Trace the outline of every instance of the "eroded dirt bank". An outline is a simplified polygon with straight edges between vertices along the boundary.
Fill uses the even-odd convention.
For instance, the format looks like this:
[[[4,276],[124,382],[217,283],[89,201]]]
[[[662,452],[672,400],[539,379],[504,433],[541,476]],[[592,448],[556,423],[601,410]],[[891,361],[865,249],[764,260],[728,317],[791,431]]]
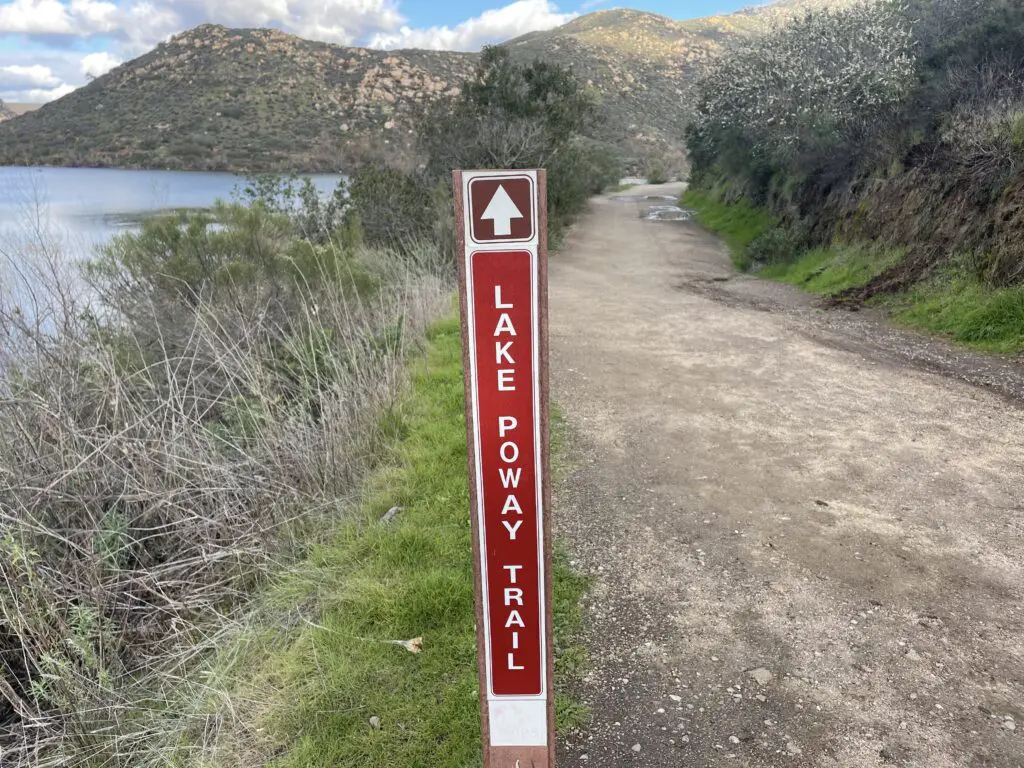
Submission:
[[[644,222],[642,196],[675,190],[634,189],[637,201],[599,199],[551,267],[552,394],[563,407],[573,440],[569,468],[556,490],[556,528],[580,568],[595,577],[585,632],[593,663],[581,692],[595,710],[594,725],[561,745],[562,766],[902,766],[1024,767],[1024,416],[1018,400],[1023,379],[1019,365],[975,356],[886,327],[874,317],[819,311],[811,299],[784,286],[732,275],[724,248],[690,222]]]

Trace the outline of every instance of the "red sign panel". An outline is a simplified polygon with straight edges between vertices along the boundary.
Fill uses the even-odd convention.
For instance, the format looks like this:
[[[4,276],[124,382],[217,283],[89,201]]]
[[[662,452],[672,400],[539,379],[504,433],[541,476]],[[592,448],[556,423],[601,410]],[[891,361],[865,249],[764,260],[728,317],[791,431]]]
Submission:
[[[511,242],[525,242],[535,238],[534,183],[532,177],[525,176],[505,176],[501,178],[474,178],[469,182],[470,232],[472,240],[478,243]]]
[[[537,453],[538,417],[534,354],[537,347],[534,284],[534,254],[524,251],[476,251],[470,258],[475,366],[473,385],[477,410],[479,490],[482,510],[482,544],[484,556],[485,620],[488,626],[492,695],[541,695],[544,691],[544,642],[542,581],[542,529],[538,506],[541,493]]]

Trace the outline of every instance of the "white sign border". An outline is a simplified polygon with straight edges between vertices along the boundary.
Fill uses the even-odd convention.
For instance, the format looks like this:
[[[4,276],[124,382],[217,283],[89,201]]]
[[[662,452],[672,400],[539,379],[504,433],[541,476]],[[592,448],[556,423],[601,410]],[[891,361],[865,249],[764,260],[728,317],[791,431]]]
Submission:
[[[546,511],[543,501],[543,468],[540,399],[540,343],[538,264],[539,255],[538,200],[538,179],[535,171],[496,172],[492,171],[468,171],[463,173],[464,227],[469,236],[466,240],[464,257],[467,298],[467,325],[470,359],[473,426],[477,448],[474,468],[478,492],[476,516],[480,539],[480,562],[485,666],[490,719],[490,742],[492,746],[548,746],[548,702],[550,693],[547,683],[547,621],[544,525]],[[507,250],[528,251],[531,258],[531,329],[533,349],[533,406],[537,526],[541,693],[533,696],[496,695],[493,691],[493,680],[485,518],[483,486],[477,362],[475,306],[473,288],[473,254]],[[470,182],[479,179],[497,180],[526,177],[531,181],[531,204],[533,211],[533,236],[527,241],[476,241],[472,235],[472,215],[469,193]]]
[[[536,172],[521,172],[517,171],[504,174],[497,174],[493,172],[465,172],[464,177],[464,196],[467,219],[466,230],[468,234],[467,243],[471,242],[478,246],[501,245],[530,245],[539,246],[538,217],[538,192]],[[530,197],[532,230],[529,238],[512,239],[508,238],[477,240],[473,230],[473,213],[471,189],[471,181],[482,180],[508,180],[525,179],[530,182]]]

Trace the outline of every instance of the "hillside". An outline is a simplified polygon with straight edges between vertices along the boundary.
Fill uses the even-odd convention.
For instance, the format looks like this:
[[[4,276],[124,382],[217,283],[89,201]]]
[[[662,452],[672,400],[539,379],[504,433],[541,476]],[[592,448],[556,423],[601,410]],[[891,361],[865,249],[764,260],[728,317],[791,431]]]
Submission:
[[[274,30],[233,30],[205,24],[182,34],[54,102],[0,126],[0,163],[208,169],[335,170],[366,154],[407,146],[412,116],[417,105],[453,89],[474,70],[472,55],[421,51],[395,53],[342,47],[303,40]]]
[[[309,41],[270,29],[231,29],[205,24],[181,34],[55,102],[0,125],[0,164],[35,164],[228,170],[331,171],[381,159],[398,164],[412,163],[415,118],[428,101],[457,90],[461,81],[473,72],[477,54],[412,50],[386,51],[344,47]],[[591,13],[552,31],[528,35],[506,43],[515,57],[569,65],[598,91],[604,117],[603,136],[622,145],[632,157],[653,154],[682,156],[682,134],[692,102],[689,86],[693,69],[718,51],[728,37],[752,33],[800,8],[819,5],[829,0],[787,0],[781,4],[693,22],[678,22],[654,14],[621,10]]]
[[[0,100],[0,122],[10,119],[16,116],[16,114],[12,109],[8,108],[2,100]]]

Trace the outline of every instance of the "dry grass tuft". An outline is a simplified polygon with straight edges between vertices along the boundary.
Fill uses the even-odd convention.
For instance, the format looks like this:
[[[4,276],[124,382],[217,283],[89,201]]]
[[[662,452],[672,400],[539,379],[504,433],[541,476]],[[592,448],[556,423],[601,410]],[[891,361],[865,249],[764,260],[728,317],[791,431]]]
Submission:
[[[24,260],[0,296],[0,656],[0,762],[5,766],[147,766],[200,763],[215,744],[231,706],[210,705],[225,694],[215,678],[197,678],[195,671],[243,627],[248,598],[268,577],[303,554],[338,518],[389,430],[388,412],[404,383],[404,359],[420,342],[426,324],[450,308],[451,267],[427,245],[398,252],[375,251],[334,240],[319,247],[297,238],[285,220],[258,208],[220,210],[218,227],[198,216],[155,222],[111,247],[89,273],[89,289],[69,284],[55,252],[37,230],[31,262],[41,267],[27,275]]]

